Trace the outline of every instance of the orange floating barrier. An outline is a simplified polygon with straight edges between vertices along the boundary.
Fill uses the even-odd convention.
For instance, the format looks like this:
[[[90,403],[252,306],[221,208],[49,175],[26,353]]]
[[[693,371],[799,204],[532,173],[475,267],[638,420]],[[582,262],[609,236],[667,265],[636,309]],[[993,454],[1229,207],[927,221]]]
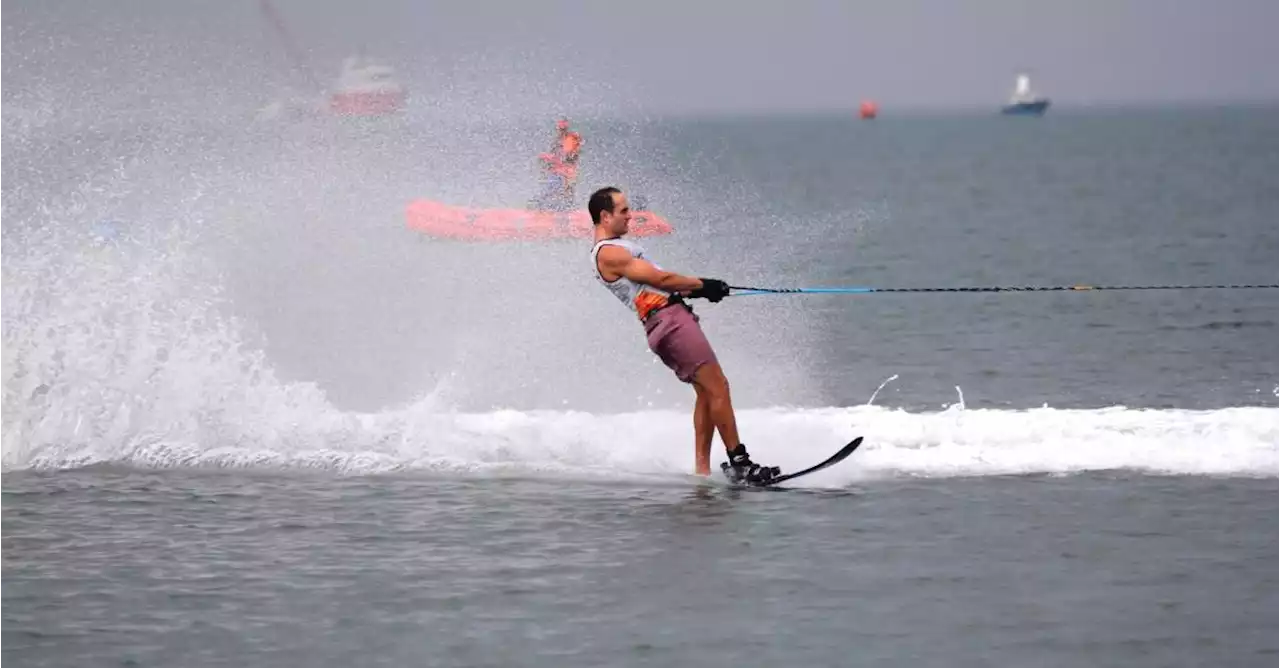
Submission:
[[[417,199],[410,202],[406,210],[407,227],[439,238],[481,241],[523,240],[570,238],[590,238],[594,229],[588,211],[582,210],[560,212],[519,209],[491,209],[460,207],[425,199]],[[642,237],[670,234],[673,230],[670,224],[658,214],[648,211],[634,211],[628,236]]]

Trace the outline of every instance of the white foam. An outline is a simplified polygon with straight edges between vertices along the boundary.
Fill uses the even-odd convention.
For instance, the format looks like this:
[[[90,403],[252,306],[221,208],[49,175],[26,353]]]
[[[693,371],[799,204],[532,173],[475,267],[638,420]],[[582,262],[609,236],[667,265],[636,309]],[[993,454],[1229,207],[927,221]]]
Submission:
[[[1161,474],[1275,477],[1280,466],[1277,443],[1277,409],[1256,407],[1203,411],[1126,409],[1084,410],[1037,409],[1028,411],[953,409],[930,414],[863,406],[854,408],[753,410],[742,412],[739,423],[757,461],[793,469],[815,463],[857,434],[867,437],[862,449],[846,464],[811,476],[814,486],[840,486],[859,481],[901,476],[934,477],[1067,473],[1120,469]],[[686,413],[656,411],[609,415],[553,411],[458,414],[442,412],[425,402],[410,408],[378,414],[332,414],[296,422],[283,413],[275,424],[261,425],[263,431],[201,441],[180,433],[127,437],[121,442],[90,440],[43,444],[22,460],[6,459],[6,468],[62,468],[109,462],[150,467],[223,467],[265,469],[318,469],[347,475],[416,470],[503,476],[516,472],[611,478],[689,473],[692,463],[691,423]]]

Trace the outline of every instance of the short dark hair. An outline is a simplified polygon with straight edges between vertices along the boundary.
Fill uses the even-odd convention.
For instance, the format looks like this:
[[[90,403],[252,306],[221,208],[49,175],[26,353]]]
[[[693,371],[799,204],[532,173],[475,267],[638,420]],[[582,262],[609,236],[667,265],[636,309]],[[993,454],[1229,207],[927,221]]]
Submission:
[[[617,187],[608,186],[600,189],[594,192],[591,196],[588,203],[588,209],[593,224],[599,224],[602,211],[606,211],[613,213],[614,204],[613,199],[613,194],[621,194],[621,192]]]

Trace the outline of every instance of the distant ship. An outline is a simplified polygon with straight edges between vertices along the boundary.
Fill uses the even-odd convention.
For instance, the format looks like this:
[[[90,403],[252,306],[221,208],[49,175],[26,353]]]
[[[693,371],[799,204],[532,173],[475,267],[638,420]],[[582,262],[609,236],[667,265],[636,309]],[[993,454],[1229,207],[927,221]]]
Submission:
[[[394,69],[386,64],[363,55],[358,55],[344,59],[341,75],[330,97],[330,110],[340,115],[353,116],[378,116],[397,113],[404,109],[405,91],[397,80]]]
[[[1033,93],[1030,88],[1029,77],[1024,74],[1019,74],[1016,80],[1015,89],[1008,103],[1002,109],[1002,113],[1008,115],[1043,115],[1049,106],[1051,101],[1047,98],[1041,97]]]
[[[338,80],[328,89],[327,100],[317,99],[323,88],[312,72],[301,52],[296,46],[282,19],[269,0],[261,0],[261,10],[274,29],[299,74],[307,81],[307,88],[318,93],[304,95],[290,94],[267,105],[258,111],[257,118],[263,120],[284,117],[291,118],[314,117],[327,113],[337,116],[371,117],[376,116],[393,116],[404,110],[406,93],[391,65],[367,56],[362,52],[344,59]]]

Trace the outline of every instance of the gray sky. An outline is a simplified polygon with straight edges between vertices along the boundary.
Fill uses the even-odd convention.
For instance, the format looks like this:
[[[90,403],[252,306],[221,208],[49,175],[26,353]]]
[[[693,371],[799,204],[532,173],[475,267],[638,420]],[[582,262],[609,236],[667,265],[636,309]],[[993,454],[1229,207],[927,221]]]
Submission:
[[[341,58],[361,44],[394,64],[421,98],[502,99],[502,104],[639,108],[651,113],[848,109],[867,97],[889,108],[997,107],[1008,96],[1017,70],[1031,72],[1033,86],[1061,106],[1210,101],[1274,101],[1277,96],[1277,0],[1044,0],[789,0],[785,2],[709,0],[568,1],[367,0],[339,3],[316,0],[271,0],[321,79],[331,79]],[[3,4],[5,100],[37,87],[76,85],[120,97],[125,89],[144,95],[176,94],[183,84],[220,100],[244,91],[258,96],[283,83],[297,84],[280,43],[267,26],[256,0],[11,0]]]

